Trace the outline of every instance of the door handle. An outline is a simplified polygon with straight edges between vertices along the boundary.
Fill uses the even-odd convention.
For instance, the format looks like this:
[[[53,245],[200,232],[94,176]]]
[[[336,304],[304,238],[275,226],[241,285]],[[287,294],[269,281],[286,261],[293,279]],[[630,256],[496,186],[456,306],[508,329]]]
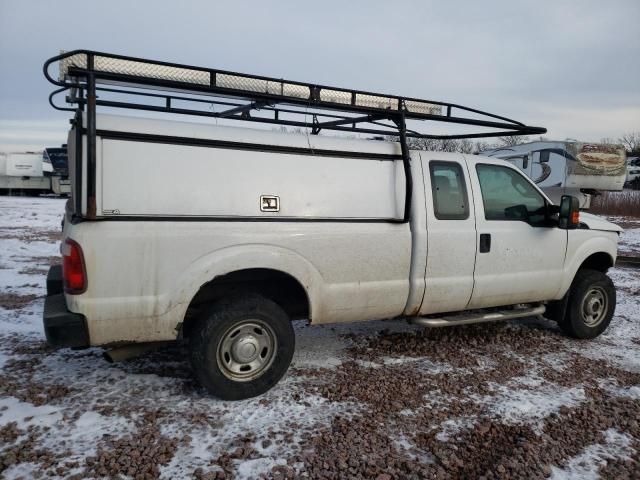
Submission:
[[[485,234],[480,234],[479,247],[479,252],[482,253],[486,253],[490,251],[491,247],[491,235],[489,234],[483,233]]]

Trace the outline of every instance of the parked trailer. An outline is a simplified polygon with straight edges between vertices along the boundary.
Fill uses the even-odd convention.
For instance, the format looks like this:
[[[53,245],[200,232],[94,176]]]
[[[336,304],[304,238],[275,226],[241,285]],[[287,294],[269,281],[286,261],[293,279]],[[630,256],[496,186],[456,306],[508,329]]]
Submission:
[[[49,177],[44,175],[46,167],[43,164],[43,157],[42,152],[14,152],[10,153],[0,153],[0,191],[5,192],[17,191],[37,193],[50,191],[51,185]]]
[[[67,195],[71,194],[71,188],[68,173],[67,148],[64,144],[62,147],[49,147],[40,152],[26,152],[0,153],[0,192],[7,193],[29,193],[33,194],[46,193],[53,193],[57,195]]]
[[[43,161],[51,166],[51,173],[49,174],[51,179],[51,192],[58,195],[69,195],[71,192],[71,187],[68,175],[68,163],[67,146],[65,144],[60,147],[49,147],[44,149],[43,156]]]
[[[481,155],[507,160],[515,165],[534,181],[555,203],[559,203],[562,195],[571,195],[578,198],[582,209],[590,208],[591,195],[606,191],[622,191],[626,178],[626,153],[623,146],[571,141],[538,141],[518,145],[493,149],[481,152]]]

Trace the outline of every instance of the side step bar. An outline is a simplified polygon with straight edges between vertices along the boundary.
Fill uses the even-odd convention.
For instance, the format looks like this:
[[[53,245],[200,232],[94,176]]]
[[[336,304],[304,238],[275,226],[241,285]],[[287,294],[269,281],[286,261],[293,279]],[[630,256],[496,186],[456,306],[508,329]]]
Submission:
[[[518,318],[541,315],[545,312],[546,308],[544,305],[539,305],[522,308],[509,309],[487,312],[475,312],[477,313],[465,312],[436,318],[424,317],[415,317],[408,319],[411,323],[424,326],[433,327],[453,326],[513,319]]]

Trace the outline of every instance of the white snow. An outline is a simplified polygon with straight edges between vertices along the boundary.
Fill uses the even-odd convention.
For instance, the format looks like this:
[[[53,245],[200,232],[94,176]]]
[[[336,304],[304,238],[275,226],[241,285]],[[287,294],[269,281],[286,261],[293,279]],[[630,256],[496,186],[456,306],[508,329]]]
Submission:
[[[455,418],[449,419],[441,423],[440,430],[436,436],[437,439],[442,442],[446,442],[456,437],[461,432],[473,427],[475,423],[475,417],[461,417],[459,418]]]
[[[620,238],[620,245],[619,253],[623,255],[640,255],[640,228],[627,228],[621,233]]]
[[[44,426],[52,426],[62,419],[61,408],[50,406],[35,406],[29,403],[23,402],[13,397],[0,398],[0,426],[13,422],[17,423],[18,428],[23,429],[31,425]]]
[[[607,460],[618,459],[627,459],[633,453],[634,449],[630,447],[631,441],[631,437],[625,434],[609,428],[605,433],[605,443],[592,445],[585,448],[582,453],[571,459],[564,468],[551,467],[552,473],[549,480],[596,480],[600,478],[598,469],[606,464]]]
[[[517,424],[526,423],[538,430],[540,421],[553,412],[558,412],[562,406],[570,407],[575,406],[586,400],[585,390],[580,386],[572,387],[565,387],[545,381],[535,374],[514,378],[504,384],[490,383],[489,387],[495,393],[474,398],[476,402],[486,406],[491,414],[500,418],[503,422]]]

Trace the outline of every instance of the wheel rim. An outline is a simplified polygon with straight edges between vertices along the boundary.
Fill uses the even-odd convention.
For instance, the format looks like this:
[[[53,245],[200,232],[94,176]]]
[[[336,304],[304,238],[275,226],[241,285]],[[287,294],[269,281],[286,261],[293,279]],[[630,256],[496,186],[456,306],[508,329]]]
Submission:
[[[583,320],[586,325],[590,327],[594,327],[601,323],[605,317],[608,309],[608,298],[606,292],[602,287],[594,286],[589,289],[586,293],[583,300],[581,310]]]
[[[259,377],[270,367],[274,360],[277,347],[277,342],[274,330],[266,323],[256,318],[239,322],[225,332],[218,345],[217,360],[223,374],[229,379],[240,382],[249,381]]]

